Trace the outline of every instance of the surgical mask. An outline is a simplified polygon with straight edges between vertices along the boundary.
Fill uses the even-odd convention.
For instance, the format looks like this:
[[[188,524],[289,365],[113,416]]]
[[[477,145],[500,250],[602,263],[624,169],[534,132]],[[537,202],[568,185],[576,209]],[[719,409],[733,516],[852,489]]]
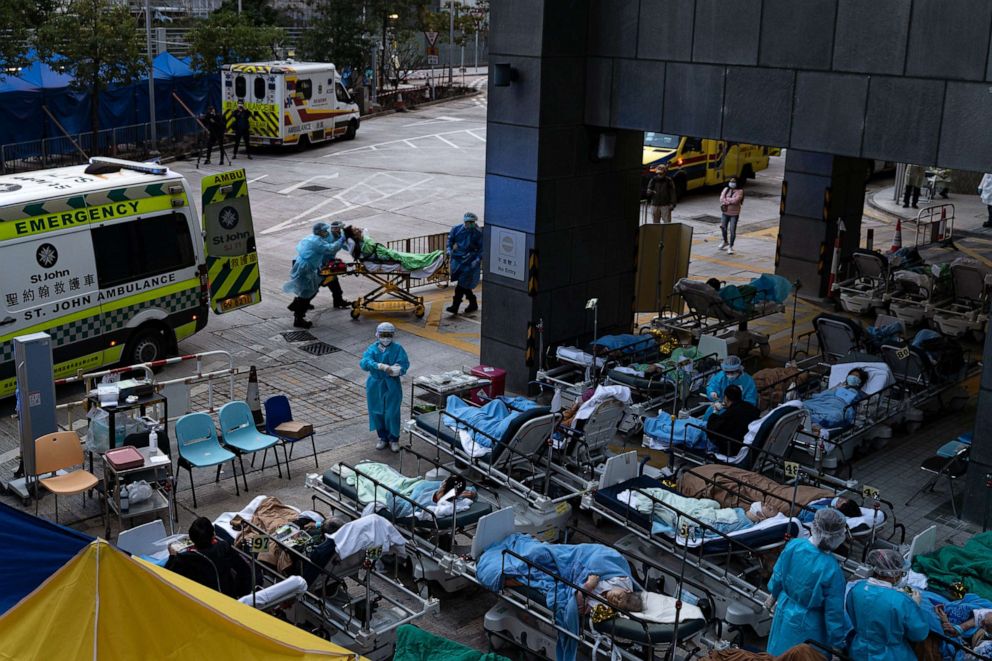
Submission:
[[[847,385],[856,388],[860,387],[862,383],[861,379],[855,375],[848,375],[846,378]]]
[[[730,182],[728,185],[729,188],[734,189],[738,186],[737,185],[736,182]]]
[[[735,372],[724,372],[725,375],[728,380],[733,381],[735,380],[741,376],[741,372],[737,371],[733,371]]]
[[[383,347],[387,347],[393,342],[393,338],[391,337],[380,337],[379,342]]]

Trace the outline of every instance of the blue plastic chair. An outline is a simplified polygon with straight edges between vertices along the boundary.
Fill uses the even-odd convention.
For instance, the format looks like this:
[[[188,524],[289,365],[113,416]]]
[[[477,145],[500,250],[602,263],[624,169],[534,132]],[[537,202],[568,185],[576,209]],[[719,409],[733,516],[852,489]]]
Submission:
[[[276,437],[261,433],[256,427],[253,416],[248,404],[243,401],[232,401],[221,407],[219,413],[222,443],[237,455],[244,475],[243,455],[263,451],[263,457],[261,470],[264,470],[268,449],[273,448],[280,479],[282,475],[281,466],[275,446],[280,440]]]
[[[222,464],[231,461],[237,495],[241,495],[237,483],[237,470],[234,462],[235,454],[223,448],[219,442],[213,420],[208,413],[197,412],[185,415],[176,421],[175,430],[179,457],[178,464],[180,468],[186,468],[190,477],[194,508],[197,506],[192,468],[203,468],[217,466],[215,482],[219,481]],[[248,486],[245,480],[246,492]]]
[[[289,464],[295,443],[307,437],[291,437],[279,432],[278,427],[284,423],[294,422],[289,401],[285,395],[275,395],[266,399],[264,405],[266,433],[279,439],[284,449],[284,457],[287,468],[287,478],[290,478]],[[308,434],[312,444],[315,467],[319,468],[315,443],[314,433]]]

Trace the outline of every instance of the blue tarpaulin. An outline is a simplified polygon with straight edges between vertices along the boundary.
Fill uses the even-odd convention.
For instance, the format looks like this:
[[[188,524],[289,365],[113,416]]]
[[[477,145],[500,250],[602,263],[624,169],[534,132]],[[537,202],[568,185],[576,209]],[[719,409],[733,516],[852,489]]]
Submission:
[[[31,515],[0,503],[0,604],[0,614],[5,612],[34,590],[93,540],[93,538],[71,529]]]

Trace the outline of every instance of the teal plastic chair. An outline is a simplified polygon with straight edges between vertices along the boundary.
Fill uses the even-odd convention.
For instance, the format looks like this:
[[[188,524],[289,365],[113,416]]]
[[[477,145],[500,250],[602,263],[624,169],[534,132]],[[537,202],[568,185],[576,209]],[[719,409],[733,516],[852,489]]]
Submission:
[[[272,447],[280,477],[282,477],[281,464],[274,446],[279,442],[278,438],[258,431],[251,411],[247,403],[243,401],[231,401],[220,408],[219,415],[222,442],[225,447],[233,451],[238,457],[244,475],[243,455],[263,451],[263,456],[261,470],[264,470],[268,449]]]
[[[208,413],[197,412],[185,415],[176,422],[175,431],[179,457],[178,462],[179,467],[187,469],[190,477],[194,508],[197,506],[192,469],[197,468],[217,467],[215,482],[219,482],[222,465],[227,461],[231,461],[237,495],[241,495],[237,482],[237,471],[234,461],[236,455],[230,451],[223,448],[218,439],[214,422]],[[176,478],[178,488],[178,472]],[[247,484],[245,479],[246,492]]]

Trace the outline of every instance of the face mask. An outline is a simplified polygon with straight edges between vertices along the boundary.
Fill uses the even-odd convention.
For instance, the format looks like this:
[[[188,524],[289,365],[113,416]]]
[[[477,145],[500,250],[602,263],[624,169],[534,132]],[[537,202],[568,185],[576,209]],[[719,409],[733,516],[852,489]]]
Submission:
[[[391,337],[381,337],[380,339],[379,337],[379,342],[383,347],[387,347],[393,342],[393,338]]]
[[[856,388],[861,386],[862,382],[858,376],[854,375],[849,375],[846,379],[847,385]]]
[[[729,381],[734,381],[738,378],[740,377],[741,373],[739,372],[725,372],[724,374]]]
[[[730,182],[728,185],[729,188],[734,189],[738,186],[737,185],[735,182]]]

